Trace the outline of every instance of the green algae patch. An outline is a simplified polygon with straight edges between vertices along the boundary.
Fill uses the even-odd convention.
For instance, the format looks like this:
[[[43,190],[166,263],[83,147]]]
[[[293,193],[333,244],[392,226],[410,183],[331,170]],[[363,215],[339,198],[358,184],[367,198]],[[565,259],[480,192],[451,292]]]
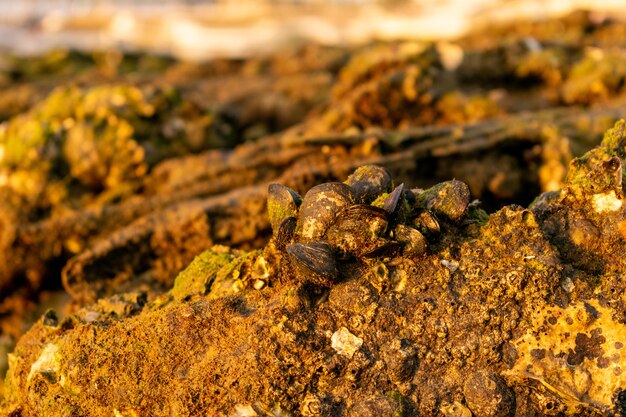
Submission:
[[[371,203],[372,206],[380,208],[383,208],[385,200],[386,200],[389,195],[389,193],[387,192],[385,192],[381,194]]]
[[[186,269],[185,269],[176,277],[174,285],[170,292],[175,300],[182,300],[194,295],[203,295],[209,290],[219,271],[233,261],[234,257],[229,248],[220,246],[216,246],[205,251],[196,257]]]
[[[625,145],[626,137],[626,121],[622,119],[617,122],[614,127],[608,130],[604,135],[601,144],[602,147],[610,152],[616,153],[619,157],[623,158],[626,157],[626,149],[624,149]]]
[[[626,153],[624,149],[626,122],[622,119],[606,132],[599,147],[591,150],[584,155],[571,161],[566,180],[569,192],[581,200],[587,200],[591,202],[596,212],[615,211],[621,209],[621,197],[623,193],[624,170],[622,166]]]

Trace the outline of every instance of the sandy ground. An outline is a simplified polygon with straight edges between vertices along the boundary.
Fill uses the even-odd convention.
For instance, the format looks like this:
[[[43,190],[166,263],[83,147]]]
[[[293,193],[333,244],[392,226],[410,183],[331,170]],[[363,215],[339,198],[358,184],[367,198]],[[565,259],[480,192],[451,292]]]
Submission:
[[[308,1],[274,4],[256,1],[232,1],[189,5],[171,1],[147,4],[143,2],[116,2],[24,1],[0,0],[0,48],[27,54],[39,53],[52,48],[67,47],[87,50],[113,48],[149,51],[170,54],[184,59],[201,60],[219,56],[248,56],[255,53],[267,53],[282,47],[312,41],[328,44],[358,44],[374,39],[425,38],[451,38],[459,36],[476,26],[523,17],[538,18],[563,15],[573,10],[583,8],[596,10],[600,14],[624,14],[623,0],[422,0],[395,2],[384,6],[377,2],[357,1]]]

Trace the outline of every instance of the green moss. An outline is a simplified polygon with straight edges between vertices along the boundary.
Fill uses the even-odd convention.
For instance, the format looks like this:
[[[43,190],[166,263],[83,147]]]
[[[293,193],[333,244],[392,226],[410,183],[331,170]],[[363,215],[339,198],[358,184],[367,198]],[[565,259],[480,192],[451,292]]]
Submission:
[[[193,295],[200,295],[204,294],[209,290],[219,271],[224,267],[233,261],[234,258],[227,248],[215,247],[202,253],[195,258],[188,267],[177,276],[173,287],[170,292],[175,300],[181,300]]]
[[[567,183],[576,195],[593,194],[614,191],[619,195],[622,191],[622,185],[625,179],[622,167],[626,158],[626,121],[622,119],[604,134],[600,147],[593,149],[582,156],[571,161],[567,179]]]
[[[467,221],[472,223],[476,223],[482,226],[488,223],[489,217],[488,213],[476,204],[470,204],[468,207]]]
[[[562,88],[562,94],[565,101],[570,104],[585,104],[600,100],[605,100],[619,92],[626,76],[626,55],[623,51],[617,50],[612,51],[606,50],[599,53],[595,50],[591,49],[581,60],[572,67],[568,76]]]
[[[386,394],[390,398],[395,402],[398,407],[396,411],[394,412],[393,417],[404,417],[407,412],[408,400],[397,391],[391,391]]]
[[[566,180],[570,190],[576,195],[583,198],[590,198],[592,195],[614,191],[619,195],[622,191],[623,175],[620,164],[613,152],[601,147],[592,150],[582,156],[571,161]]]
[[[605,149],[611,153],[614,153],[621,158],[626,158],[626,121],[622,119],[615,123],[613,128],[609,129],[604,135],[601,143],[601,147]]]
[[[261,255],[261,251],[257,250],[249,252],[244,252],[234,257],[230,263],[224,265],[216,274],[215,279],[209,293],[209,298],[218,298],[227,295],[239,292],[248,286],[250,280],[253,265],[257,258]]]

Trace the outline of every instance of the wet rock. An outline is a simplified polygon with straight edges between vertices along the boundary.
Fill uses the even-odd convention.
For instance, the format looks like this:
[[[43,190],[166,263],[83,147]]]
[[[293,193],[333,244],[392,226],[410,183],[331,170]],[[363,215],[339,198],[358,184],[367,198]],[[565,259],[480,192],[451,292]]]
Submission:
[[[549,102],[589,103],[616,98],[621,70],[619,52],[602,62],[575,46],[555,46],[530,25],[531,37],[499,46],[500,36],[491,37],[477,50],[471,38],[462,41],[463,59],[450,63],[439,45],[410,43],[363,48],[336,77],[339,81],[330,101],[293,130],[237,148],[154,164],[163,154],[179,154],[180,116],[153,124],[152,112],[131,88],[105,103],[106,118],[61,118],[57,131],[68,136],[39,137],[40,128],[12,120],[9,131],[31,129],[42,153],[27,155],[10,175],[0,174],[2,201],[0,287],[13,289],[19,276],[34,290],[71,257],[64,274],[66,289],[85,307],[59,322],[49,313],[24,336],[11,356],[2,411],[9,415],[233,415],[511,415],[608,415],[623,412],[625,391],[622,370],[625,211],[623,191],[624,122],[609,131],[600,147],[574,160],[565,178],[567,156],[590,144],[597,130],[625,111],[614,103],[577,109],[543,110]],[[599,43],[589,33],[608,30],[602,42],[614,42],[614,22],[599,23],[583,16],[573,24],[586,45]],[[555,174],[539,181],[551,189],[527,210],[520,206],[501,207],[503,201],[528,201],[544,187],[536,184],[536,168],[555,167]],[[171,139],[164,151],[128,128],[163,128],[157,137]],[[114,118],[108,113],[123,99],[139,106]],[[469,199],[469,189],[475,197],[491,199],[488,215]],[[528,86],[532,100],[519,100],[516,81]],[[15,159],[14,150],[0,145],[0,163]],[[461,88],[471,80],[472,90],[483,91],[481,77],[488,79],[489,96]],[[342,180],[362,162],[384,164],[357,169],[345,183],[322,183]],[[211,117],[203,113],[192,130],[203,131]],[[189,149],[196,149],[198,135],[185,131]],[[281,66],[265,64],[246,68],[249,73]],[[483,120],[527,108],[531,111],[503,118]],[[35,205],[20,212],[22,196]],[[91,121],[105,134],[94,138]],[[467,185],[455,180],[431,185],[450,178],[467,178]],[[19,171],[32,168],[32,182]],[[301,207],[294,189],[306,195]],[[10,312],[10,303],[1,305],[0,313]],[[270,182],[277,184],[264,199]],[[144,300],[137,289],[149,290]],[[534,91],[542,91],[539,106]]]

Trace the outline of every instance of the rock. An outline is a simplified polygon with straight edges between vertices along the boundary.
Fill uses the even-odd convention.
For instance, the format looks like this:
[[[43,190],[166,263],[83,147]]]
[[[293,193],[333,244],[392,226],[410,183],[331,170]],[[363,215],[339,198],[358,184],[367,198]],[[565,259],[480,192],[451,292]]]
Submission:
[[[10,359],[3,410],[41,415],[63,415],[69,409],[97,417],[133,413],[160,416],[197,414],[198,404],[208,404],[219,415],[289,415],[431,415],[491,417],[559,413],[591,416],[621,412],[625,381],[624,345],[626,326],[622,323],[626,272],[624,227],[626,208],[596,211],[593,195],[615,192],[615,199],[623,200],[618,173],[624,161],[612,162],[626,141],[609,134],[614,145],[605,144],[574,161],[570,181],[556,197],[544,200],[535,212],[513,205],[489,215],[485,222],[448,223],[425,254],[397,251],[356,257],[328,250],[334,260],[333,279],[323,285],[302,277],[311,271],[294,266],[286,248],[271,240],[263,251],[244,251],[218,247],[200,256],[182,273],[169,293],[149,303],[138,292],[102,299],[52,326],[50,313],[43,316],[19,342]],[[567,264],[572,248],[582,251],[588,256]],[[380,239],[394,241],[393,229],[381,231]],[[581,229],[598,231],[580,240]],[[411,216],[394,221],[413,223]],[[266,285],[255,285],[261,275]],[[350,227],[365,227],[353,221]]]
[[[338,354],[343,355],[349,358],[353,356],[355,352],[359,350],[363,343],[363,339],[356,336],[349,332],[349,330],[344,327],[342,327],[334,333],[331,338],[331,346]]]

